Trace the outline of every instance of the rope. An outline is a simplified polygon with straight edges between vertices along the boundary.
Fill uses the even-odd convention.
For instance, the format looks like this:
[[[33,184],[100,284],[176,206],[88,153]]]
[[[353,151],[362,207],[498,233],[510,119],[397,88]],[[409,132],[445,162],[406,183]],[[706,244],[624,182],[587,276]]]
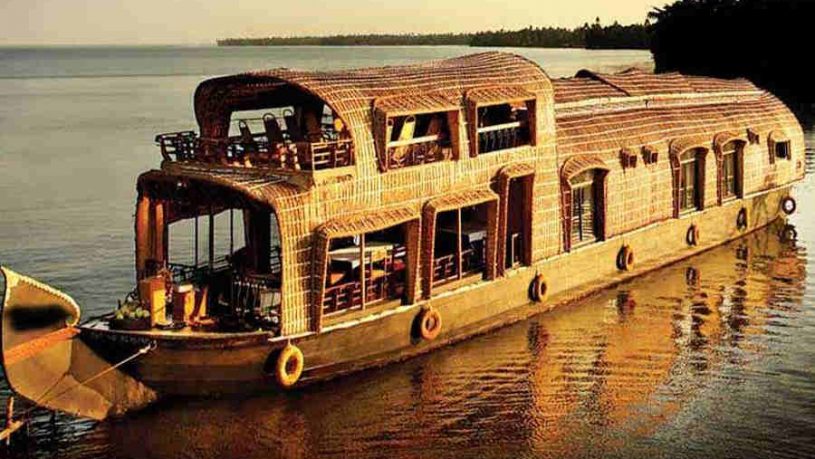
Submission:
[[[78,381],[75,385],[66,388],[47,399],[45,398],[51,390],[55,388],[59,380],[37,399],[32,402],[37,406],[44,402],[53,400],[60,397],[77,388],[85,385],[126,364],[131,361],[152,351],[158,347],[155,341],[140,349],[133,354],[104,370],[82,381]],[[36,406],[27,409],[22,413],[21,418],[25,418],[38,407]]]

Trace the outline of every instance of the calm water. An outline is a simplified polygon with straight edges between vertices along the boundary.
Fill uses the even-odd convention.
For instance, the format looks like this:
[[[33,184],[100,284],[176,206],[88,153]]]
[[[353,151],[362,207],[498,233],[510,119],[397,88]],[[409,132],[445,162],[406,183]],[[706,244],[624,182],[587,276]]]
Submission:
[[[696,457],[815,457],[815,308],[815,259],[808,249],[815,241],[815,175],[797,188],[799,213],[791,218],[800,235],[795,243],[781,243],[775,227],[624,285],[618,289],[406,363],[359,374],[291,394],[226,400],[177,400],[122,419],[101,423],[38,416],[27,439],[20,437],[10,451],[0,449],[0,457],[241,457]],[[152,143],[154,133],[192,128],[191,96],[202,77],[261,67],[336,68],[409,62],[465,54],[470,48],[162,48],[0,48],[0,262],[65,290],[77,299],[87,315],[105,311],[132,286],[134,182],[138,173],[159,163],[159,155]],[[649,54],[636,51],[520,50],[555,76],[568,76],[583,67],[612,70],[649,61]],[[815,133],[808,129],[808,170],[815,173]],[[696,269],[699,281],[691,284],[685,280],[688,268]]]

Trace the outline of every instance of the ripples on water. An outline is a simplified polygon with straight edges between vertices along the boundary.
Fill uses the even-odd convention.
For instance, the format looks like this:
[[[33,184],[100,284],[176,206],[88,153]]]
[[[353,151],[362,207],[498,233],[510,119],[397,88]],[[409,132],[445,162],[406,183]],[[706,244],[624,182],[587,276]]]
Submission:
[[[797,187],[799,212],[789,220],[798,230],[798,241],[780,242],[777,225],[578,303],[410,361],[324,383],[291,394],[220,400],[175,400],[122,419],[96,423],[43,414],[32,424],[29,438],[20,437],[8,453],[15,457],[205,457],[514,457],[815,457],[815,377],[813,373],[815,334],[813,255],[807,250],[815,240],[815,153],[815,134],[808,129],[807,181]],[[88,247],[70,247],[73,240],[94,240],[106,231],[97,224],[112,206],[132,213],[130,196],[112,194],[73,210],[54,209],[60,225],[76,219],[87,223],[88,234],[67,234],[62,241],[49,228],[31,228],[52,245],[41,249],[36,239],[12,246],[9,228],[23,231],[0,222],[0,254],[20,262],[32,255],[44,276],[65,280],[71,293],[82,292],[94,306],[111,296],[100,283],[81,275],[100,271],[97,263],[116,268],[123,287],[130,281],[130,220],[111,214],[106,218],[124,221],[120,233]],[[71,251],[96,247],[84,260],[47,263],[54,249]],[[156,161],[151,150],[148,160],[128,161],[125,168],[148,167]],[[52,210],[29,200],[29,217]],[[0,133],[6,137],[8,119],[0,117]],[[93,212],[93,202],[115,202]],[[115,162],[119,152],[111,151],[104,158]],[[13,216],[21,227],[30,220]],[[122,189],[132,187],[132,176]]]

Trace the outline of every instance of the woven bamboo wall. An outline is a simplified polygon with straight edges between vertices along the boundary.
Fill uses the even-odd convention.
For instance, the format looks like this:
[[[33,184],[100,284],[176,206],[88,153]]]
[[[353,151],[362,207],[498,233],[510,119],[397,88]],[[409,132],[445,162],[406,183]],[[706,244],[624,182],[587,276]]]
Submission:
[[[497,182],[501,170],[509,165],[522,163],[534,169],[532,256],[533,263],[564,252],[561,168],[571,159],[584,158],[587,165],[598,161],[608,169],[605,203],[607,237],[672,218],[674,205],[670,151],[671,142],[698,139],[688,145],[706,148],[705,206],[717,205],[718,168],[712,139],[722,132],[746,133],[747,128],[759,133],[760,142],[746,144],[744,152],[744,188],[747,195],[803,176],[803,134],[792,113],[777,99],[742,80],[726,81],[672,74],[658,76],[632,71],[617,75],[603,75],[583,71],[576,78],[552,82],[538,66],[519,56],[493,52],[417,65],[336,72],[302,72],[278,70],[215,79],[202,83],[196,94],[196,110],[203,137],[223,136],[232,110],[244,106],[258,93],[290,84],[320,97],[348,124],[355,146],[355,164],[326,178],[317,178],[314,187],[298,188],[280,181],[264,184],[247,179],[217,177],[214,173],[208,179],[224,181],[273,206],[279,217],[284,266],[284,334],[293,334],[317,329],[318,297],[313,279],[320,271],[313,261],[323,259],[314,252],[315,233],[325,224],[400,207],[411,209],[419,219],[427,202],[457,191],[499,189]],[[416,105],[418,99],[432,104],[434,99],[460,101],[458,131],[459,159],[382,172],[378,159],[374,129],[374,106],[395,110]],[[536,97],[536,145],[470,157],[466,93],[474,89],[484,89],[497,94],[509,87],[508,94],[531,93]],[[791,140],[793,159],[770,162],[767,139],[771,131],[779,131]],[[645,164],[640,155],[635,168],[622,168],[620,150],[626,148],[639,154],[644,146],[655,149],[659,156],[656,164]],[[264,172],[247,170],[242,173],[256,178]]]

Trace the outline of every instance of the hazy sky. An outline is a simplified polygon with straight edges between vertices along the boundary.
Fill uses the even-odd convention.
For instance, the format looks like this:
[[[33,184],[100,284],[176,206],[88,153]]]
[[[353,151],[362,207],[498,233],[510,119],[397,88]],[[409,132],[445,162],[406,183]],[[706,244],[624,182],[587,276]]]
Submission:
[[[216,38],[248,36],[253,37],[276,35],[322,35],[347,33],[458,32],[543,25],[572,27],[599,17],[607,24],[617,20],[623,23],[642,22],[652,6],[665,4],[667,0],[403,0],[396,2],[365,0],[338,0],[330,1],[300,0],[216,0],[204,1],[182,0],[0,0],[0,44],[101,44],[212,43]]]

